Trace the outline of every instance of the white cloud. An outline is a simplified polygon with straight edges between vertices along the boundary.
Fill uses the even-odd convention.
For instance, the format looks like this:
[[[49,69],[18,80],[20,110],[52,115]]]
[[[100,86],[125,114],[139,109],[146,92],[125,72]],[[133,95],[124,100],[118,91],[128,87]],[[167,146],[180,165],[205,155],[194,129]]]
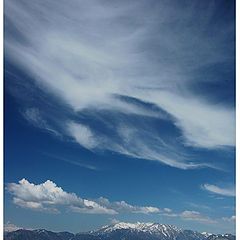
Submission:
[[[13,196],[13,203],[20,207],[28,209],[53,213],[60,213],[60,207],[65,207],[65,209],[76,213],[95,214],[102,214],[115,215],[119,213],[136,214],[158,214],[167,217],[176,217],[181,219],[201,222],[206,223],[215,223],[216,221],[207,216],[201,214],[200,212],[188,210],[179,213],[167,208],[160,209],[160,208],[152,206],[140,206],[132,205],[124,201],[119,201],[111,202],[106,198],[101,197],[97,199],[84,199],[78,196],[74,193],[65,192],[62,188],[57,186],[56,184],[49,180],[41,184],[35,184],[31,183],[24,178],[17,183],[9,183],[6,188]],[[235,215],[230,218],[221,218],[225,221],[234,221]]]
[[[108,209],[100,205],[93,201],[88,200],[84,200],[85,205],[86,203],[87,208],[82,208],[75,206],[71,206],[70,209],[74,212],[82,213],[95,214],[108,214],[113,215],[119,213],[113,209]]]
[[[216,220],[209,217],[200,213],[201,212],[190,210],[184,210],[184,211],[179,213],[171,211],[166,211],[160,214],[163,216],[173,218],[181,218],[183,220],[191,221],[195,221],[203,223],[214,223],[218,222]]]
[[[31,183],[25,179],[21,179],[18,183],[11,183],[7,184],[7,189],[13,196],[13,203],[23,208],[40,211],[44,211],[54,213],[60,213],[60,207],[62,206],[74,212],[80,213],[95,214],[107,214],[112,215],[117,214],[122,212],[129,213],[154,214],[159,213],[160,209],[156,207],[148,206],[136,206],[128,204],[124,201],[116,202],[111,202],[107,199],[102,197],[98,199],[92,200],[88,199],[84,199],[78,196],[74,193],[65,192],[62,188],[57,186],[56,184],[49,180],[41,184],[35,184]]]
[[[214,185],[209,184],[205,184],[201,186],[201,188],[215,194],[226,196],[233,197],[236,195],[235,190],[235,189],[236,188],[232,187],[225,188]]]
[[[192,83],[197,84],[202,81],[211,82],[211,78],[202,80],[202,76],[196,79],[196,72],[201,70],[204,66],[217,64],[231,60],[230,51],[226,51],[226,39],[230,30],[227,28],[210,36],[204,31],[196,31],[196,26],[185,28],[187,22],[193,24],[191,17],[199,13],[199,9],[191,7],[187,9],[178,7],[173,17],[172,8],[163,2],[159,3],[161,6],[148,12],[144,3],[139,1],[125,4],[121,0],[116,6],[111,2],[102,4],[98,1],[88,2],[73,1],[66,6],[64,1],[53,2],[48,0],[45,4],[41,4],[37,1],[25,1],[21,2],[13,0],[6,2],[5,11],[7,23],[11,23],[21,36],[22,42],[9,31],[7,27],[5,46],[6,58],[27,72],[43,90],[51,93],[71,108],[78,114],[87,109],[98,111],[106,110],[111,114],[117,111],[126,115],[135,114],[146,117],[163,119],[163,115],[152,109],[144,107],[121,100],[118,96],[125,96],[160,107],[170,115],[169,119],[181,130],[182,142],[186,146],[198,147],[211,149],[228,146],[235,146],[235,124],[234,107],[224,106],[220,103],[211,103],[205,100],[205,92],[197,95],[191,89]],[[64,119],[63,125],[68,127],[68,133],[80,144],[88,149],[106,149],[138,158],[159,161],[165,164],[183,169],[207,166],[177,156],[177,148],[174,157],[168,146],[174,149],[175,143],[169,143],[165,146],[158,147],[161,139],[158,135],[159,130],[156,126],[152,132],[151,145],[144,141],[150,137],[136,123],[134,136],[141,136],[133,147],[128,145],[123,133],[120,143],[103,136],[92,127],[72,122],[72,119]],[[123,118],[125,129],[129,131],[128,118]],[[120,126],[112,126],[117,134],[123,130]],[[206,3],[205,14],[211,15],[211,10]],[[167,27],[168,22],[177,22],[176,27]],[[182,15],[190,17],[185,19],[182,26]],[[197,24],[197,30],[201,29]]]
[[[122,201],[111,202],[107,199],[102,197],[97,200],[99,204],[105,206],[105,207],[114,209],[119,212],[128,213],[140,213],[145,214],[160,213],[161,211],[159,208],[150,206],[136,206],[126,203],[128,202]]]
[[[162,209],[166,212],[170,213],[171,211],[172,213],[172,209],[166,208]]]
[[[159,213],[160,211],[160,209],[155,207],[148,206],[144,207],[134,206],[131,205],[126,203],[125,201],[120,201],[122,202],[114,202],[113,205],[118,209],[121,211],[137,213],[149,214],[152,213]]]
[[[52,158],[62,161],[63,161],[70,164],[84,168],[94,171],[98,171],[101,169],[93,165],[82,162],[75,160],[70,159],[73,157],[69,156],[64,156],[66,157],[56,155],[54,154],[50,154],[46,153],[48,154],[43,154],[45,155]]]
[[[27,181],[26,179],[22,179],[17,183],[9,183],[7,186],[7,190],[14,196],[13,200],[14,204],[15,204],[21,207],[40,211],[59,212],[58,207],[60,206],[64,206],[74,211],[80,211],[79,209],[86,213],[94,213],[98,214],[101,213],[108,214],[112,214],[116,213],[111,209],[107,209],[101,206],[95,202],[80,198],[74,193],[69,193],[65,192],[62,188],[57,186],[56,184],[49,180],[41,184],[36,185]]]
[[[230,217],[223,217],[222,220],[228,222],[235,222],[236,220],[236,216],[234,215]]]
[[[111,224],[116,224],[120,222],[119,220],[114,218],[111,218],[109,219]]]
[[[51,133],[55,134],[56,136],[60,136],[59,132],[52,128],[43,117],[39,109],[35,108],[27,108],[23,113],[23,115],[27,121],[28,121],[36,127],[49,131]]]
[[[87,126],[83,124],[73,122],[69,122],[67,125],[71,137],[72,135],[76,142],[88,149],[91,150],[105,149],[136,158],[157,161],[173,167],[176,167],[182,169],[186,169],[206,167],[214,167],[210,164],[193,162],[192,163],[186,155],[182,154],[175,149],[167,143],[163,141],[160,136],[154,136],[152,132],[141,129],[141,132],[135,127],[131,125],[123,124],[122,123],[119,125],[116,123],[115,127],[121,139],[121,143],[115,142],[111,135],[110,136],[102,133],[97,133],[92,130]],[[156,143],[153,145],[152,143]]]
[[[184,97],[177,94],[173,94],[168,92],[160,91],[162,92],[150,92],[146,97],[151,101],[157,104],[174,117],[175,124],[181,129],[187,145],[206,148],[214,148],[224,146],[235,146],[235,113],[234,109],[227,107],[210,104],[190,95]],[[142,92],[142,96],[146,95],[146,92]]]
[[[207,216],[202,215],[201,213],[197,211],[192,211],[186,210],[184,211],[180,214],[180,216],[181,218],[186,220],[195,221],[209,223],[215,223],[216,221],[212,219]]]
[[[17,226],[16,225],[9,222],[8,221],[5,225],[4,223],[4,231],[7,232],[12,232],[23,228]]]
[[[94,149],[98,144],[97,138],[93,133],[90,128],[82,124],[78,124],[71,122],[68,125],[68,129],[71,136],[73,136],[76,141],[77,142],[84,147],[88,149]]]

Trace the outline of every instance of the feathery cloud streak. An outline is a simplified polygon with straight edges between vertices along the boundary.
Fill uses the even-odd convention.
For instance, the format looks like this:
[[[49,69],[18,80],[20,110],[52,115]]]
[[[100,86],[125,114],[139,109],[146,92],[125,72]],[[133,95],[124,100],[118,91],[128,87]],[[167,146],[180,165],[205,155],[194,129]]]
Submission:
[[[217,186],[215,185],[209,184],[205,184],[201,186],[202,188],[203,189],[212,193],[225,196],[234,197],[235,197],[236,193],[235,191],[235,187],[230,187],[226,188]]]
[[[204,67],[222,64],[230,64],[234,61],[228,37],[232,35],[232,28],[228,26],[221,31],[213,27],[211,36],[205,31],[214,13],[211,5],[206,3],[200,13],[196,1],[186,7],[180,5],[174,9],[166,2],[131,1],[131,3],[121,2],[91,1],[91,3],[83,1],[72,1],[67,5],[62,1],[54,2],[48,1],[43,4],[36,1],[19,1],[11,0],[6,3],[6,22],[8,26],[6,34],[6,55],[7,59],[26,71],[44,91],[49,92],[58,97],[71,108],[77,114],[81,114],[84,110],[99,111],[108,111],[110,116],[118,112],[122,114],[121,125],[116,126],[114,134],[118,134],[119,141],[111,139],[111,145],[108,136],[101,135],[93,126],[86,126],[75,123],[70,119],[64,119],[63,125],[67,126],[67,133],[80,144],[88,149],[98,149],[109,150],[135,157],[151,160],[156,160],[168,165],[184,169],[203,166],[190,160],[177,156],[178,149],[174,149],[175,144],[166,142],[161,133],[161,129],[155,128],[152,132],[142,131],[141,125],[136,122],[134,132],[127,116],[136,115],[140,117],[167,119],[155,109],[148,108],[145,104],[152,104],[165,112],[168,120],[181,131],[181,145],[213,149],[226,146],[235,146],[235,111],[233,107],[207,101],[204,93],[196,95],[191,89],[191,85],[213,80],[203,78]],[[124,96],[141,101],[143,105],[135,104],[125,101],[118,96]],[[133,137],[141,136],[140,140],[130,148],[126,142],[132,142]],[[196,71],[201,73],[196,77]],[[154,137],[149,136],[155,132]]]

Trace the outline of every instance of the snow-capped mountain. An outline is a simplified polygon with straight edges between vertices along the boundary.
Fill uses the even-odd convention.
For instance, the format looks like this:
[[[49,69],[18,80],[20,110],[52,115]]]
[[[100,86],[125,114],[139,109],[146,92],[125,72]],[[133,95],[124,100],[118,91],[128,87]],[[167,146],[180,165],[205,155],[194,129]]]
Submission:
[[[162,239],[160,240],[184,239],[191,240],[189,239],[199,240],[206,239],[203,235],[197,232],[188,230],[183,230],[172,225],[153,223],[139,223],[141,222],[134,223],[130,223],[120,222],[109,226],[106,226],[96,231],[92,231],[91,234],[99,236],[104,236],[110,239]]]
[[[207,233],[205,232],[201,233],[194,231],[188,230],[184,230],[172,225],[153,223],[130,223],[120,222],[112,225],[105,226],[97,230],[84,233],[73,234],[65,232],[60,233],[56,233],[42,229],[38,230],[19,230],[11,232],[6,232],[4,238],[6,240],[72,240],[235,240],[235,236],[229,234],[219,235]]]
[[[202,236],[203,235],[207,237],[212,236],[210,235],[214,235],[212,233],[204,232],[202,232]]]
[[[153,223],[139,223],[141,222],[134,223],[130,223],[120,222],[115,224],[106,226],[97,231],[98,232],[103,232],[107,233],[108,232],[112,232],[117,230],[126,229],[134,231],[147,232],[154,234],[160,234],[169,235],[173,232],[179,232],[182,230],[172,225],[161,224]]]

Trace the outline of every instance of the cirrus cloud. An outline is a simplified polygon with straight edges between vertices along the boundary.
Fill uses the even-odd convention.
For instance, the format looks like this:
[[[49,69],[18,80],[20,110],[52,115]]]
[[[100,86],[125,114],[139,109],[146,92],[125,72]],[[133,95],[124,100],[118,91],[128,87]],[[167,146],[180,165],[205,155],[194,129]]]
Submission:
[[[208,184],[203,184],[201,187],[202,189],[210,192],[216,194],[230,197],[234,197],[236,195],[235,190],[235,188],[231,186],[231,187],[226,188],[217,186],[216,185]]]
[[[82,1],[73,1],[66,6],[65,1],[46,1],[43,5],[38,1],[22,1],[12,0],[5,3],[6,25],[5,55],[7,60],[29,75],[32,82],[42,90],[59,99],[62,104],[72,110],[71,116],[58,117],[52,116],[56,123],[62,126],[61,134],[69,136],[82,146],[93,151],[97,149],[108,150],[138,158],[157,161],[170,166],[185,169],[197,168],[211,165],[198,162],[191,157],[186,157],[183,148],[192,147],[210,149],[229,147],[235,147],[235,110],[232,105],[222,104],[222,97],[216,96],[216,101],[209,101],[204,90],[196,95],[192,85],[200,86],[202,82],[213,83],[212,76],[205,73],[212,67],[223,70],[222,65],[234,66],[234,44],[230,44],[233,34],[231,26],[212,28],[212,35],[205,31],[210,23],[206,22],[204,16],[213,16],[214,12],[210,4],[204,3],[201,10],[193,3],[187,8],[180,4],[175,8],[163,1],[157,3],[155,8],[147,1],[115,2],[95,1],[90,3]],[[99,113],[108,113],[100,120],[106,128],[112,127],[112,137],[102,136],[94,124],[87,125],[73,121],[88,112],[95,112],[94,120],[99,120]],[[49,130],[53,128],[32,111],[27,111],[26,116]],[[167,141],[168,137],[163,134],[166,119],[178,134],[172,136],[176,141]],[[158,120],[159,125],[152,124],[153,129],[143,131],[142,123],[145,119]],[[116,117],[116,112],[120,123],[107,121],[107,116]],[[126,137],[132,130],[133,120],[135,129],[133,134]],[[129,148],[129,142],[134,143],[133,139],[139,140]],[[204,21],[196,21],[203,17]]]

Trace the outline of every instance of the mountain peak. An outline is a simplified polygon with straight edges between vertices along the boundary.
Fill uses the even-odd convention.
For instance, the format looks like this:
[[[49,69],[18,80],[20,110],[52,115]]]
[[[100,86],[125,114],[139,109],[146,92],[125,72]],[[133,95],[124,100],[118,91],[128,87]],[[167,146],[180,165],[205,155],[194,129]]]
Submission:
[[[4,239],[7,240],[20,240],[24,239],[47,240],[58,240],[56,239],[65,240],[118,240],[122,239],[129,240],[171,240],[175,239],[182,240],[236,240],[235,236],[230,234],[212,234],[205,232],[201,233],[194,231],[188,230],[184,230],[172,225],[155,223],[149,222],[145,223],[139,222],[133,223],[121,222],[113,224],[103,227],[98,230],[85,233],[71,234],[73,233],[63,232],[56,233],[44,229],[32,230],[19,230],[11,232],[5,232]]]
[[[96,231],[91,232],[98,235],[109,234],[119,231],[127,231],[133,233],[146,233],[151,235],[155,235],[167,237],[173,237],[183,232],[183,230],[172,225],[155,223],[151,222],[144,223],[140,222],[132,223],[123,222],[119,222],[114,224],[102,227],[102,228]]]

